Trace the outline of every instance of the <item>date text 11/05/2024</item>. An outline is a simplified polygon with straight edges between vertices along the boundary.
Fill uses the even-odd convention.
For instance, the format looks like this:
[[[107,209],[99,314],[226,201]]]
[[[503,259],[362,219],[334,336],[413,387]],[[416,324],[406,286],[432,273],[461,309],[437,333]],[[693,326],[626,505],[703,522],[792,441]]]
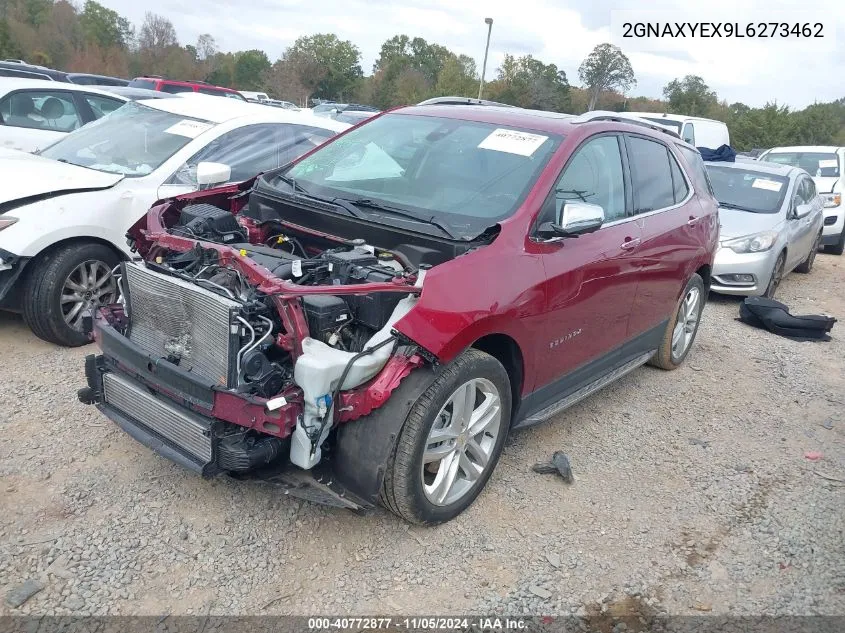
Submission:
[[[623,22],[622,27],[622,38],[672,38],[676,39],[699,38],[824,38],[824,23],[750,22],[746,23],[732,22]]]
[[[391,630],[399,629],[413,631],[465,631],[469,630],[488,631],[515,631],[528,629],[528,620],[522,618],[502,617],[409,617],[405,618],[379,617],[313,617],[308,619],[308,631],[358,631],[384,629]]]

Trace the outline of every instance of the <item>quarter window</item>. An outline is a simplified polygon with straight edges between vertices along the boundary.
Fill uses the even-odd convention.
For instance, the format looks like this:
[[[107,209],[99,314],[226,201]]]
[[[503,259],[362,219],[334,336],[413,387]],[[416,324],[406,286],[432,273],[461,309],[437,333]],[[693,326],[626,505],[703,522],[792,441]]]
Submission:
[[[691,123],[685,123],[683,130],[683,140],[695,146],[695,134],[694,125]]]
[[[553,197],[554,205],[548,203],[542,214],[544,221],[553,221],[559,217],[562,206],[568,202],[584,202],[601,206],[604,211],[605,222],[617,220],[626,216],[622,160],[618,137],[614,135],[593,138],[580,147],[565,168],[556,184]]]
[[[161,87],[161,91],[168,93],[175,94],[189,92],[193,92],[193,87],[189,86],[174,84],[163,84]]]
[[[673,184],[674,200],[676,204],[680,203],[687,197],[689,190],[681,169],[674,157],[670,151],[669,158],[670,166]]]
[[[687,163],[694,185],[700,193],[707,192],[714,196],[713,190],[700,153],[696,151],[683,146],[676,146]]]
[[[644,213],[675,205],[675,196],[668,148],[660,143],[639,137],[629,136],[629,159],[631,166],[631,171],[635,210],[636,213]]]
[[[114,99],[97,95],[83,95],[86,101],[90,107],[96,119],[100,118],[122,106],[124,102]]]
[[[10,94],[0,100],[0,115],[7,126],[47,130],[58,132],[69,132],[77,128],[81,125],[80,117],[69,93],[37,90],[38,91],[21,91]]]

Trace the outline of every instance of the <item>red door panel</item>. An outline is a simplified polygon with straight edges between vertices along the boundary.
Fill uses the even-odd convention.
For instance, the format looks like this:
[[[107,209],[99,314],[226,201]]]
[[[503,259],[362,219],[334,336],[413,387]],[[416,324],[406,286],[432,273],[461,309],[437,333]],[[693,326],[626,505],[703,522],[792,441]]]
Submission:
[[[635,296],[638,277],[638,243],[641,238],[639,223],[633,219],[605,227],[594,233],[564,240],[554,245],[555,251],[546,253],[542,258],[547,277],[545,288],[547,307],[543,317],[545,339],[537,369],[537,387],[542,387],[623,344],[627,337],[628,318]]]

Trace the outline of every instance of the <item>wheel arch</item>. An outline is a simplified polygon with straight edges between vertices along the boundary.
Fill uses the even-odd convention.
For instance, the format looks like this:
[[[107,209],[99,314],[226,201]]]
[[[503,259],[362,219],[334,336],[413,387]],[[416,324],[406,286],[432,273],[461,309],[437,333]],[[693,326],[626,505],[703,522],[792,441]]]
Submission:
[[[522,396],[522,391],[525,379],[525,369],[523,353],[517,341],[509,335],[500,333],[492,333],[483,336],[472,343],[470,347],[486,353],[497,359],[504,367],[508,375],[511,384],[512,408],[512,420]]]
[[[114,252],[116,256],[122,260],[128,260],[126,253],[109,240],[100,237],[92,236],[77,236],[63,239],[51,243],[44,247],[35,255],[31,259],[31,263],[40,259],[59,248],[79,244],[87,244],[89,243],[102,245],[107,247]]]

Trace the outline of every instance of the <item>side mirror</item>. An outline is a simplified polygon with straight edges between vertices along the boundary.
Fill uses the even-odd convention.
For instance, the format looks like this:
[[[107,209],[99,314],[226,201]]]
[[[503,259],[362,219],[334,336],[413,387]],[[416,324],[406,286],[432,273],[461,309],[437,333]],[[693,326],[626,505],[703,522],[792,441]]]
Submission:
[[[582,234],[590,233],[599,229],[604,221],[604,212],[602,207],[594,204],[579,202],[567,202],[560,209],[556,222],[546,222],[539,227],[538,236],[542,239],[546,240],[563,237],[577,237]]]
[[[196,180],[199,187],[217,185],[225,183],[229,181],[231,177],[231,166],[222,163],[208,162],[201,162],[197,165],[196,172]]]
[[[812,210],[812,206],[809,204],[800,204],[794,207],[794,218],[799,219],[804,218],[810,214]]]

